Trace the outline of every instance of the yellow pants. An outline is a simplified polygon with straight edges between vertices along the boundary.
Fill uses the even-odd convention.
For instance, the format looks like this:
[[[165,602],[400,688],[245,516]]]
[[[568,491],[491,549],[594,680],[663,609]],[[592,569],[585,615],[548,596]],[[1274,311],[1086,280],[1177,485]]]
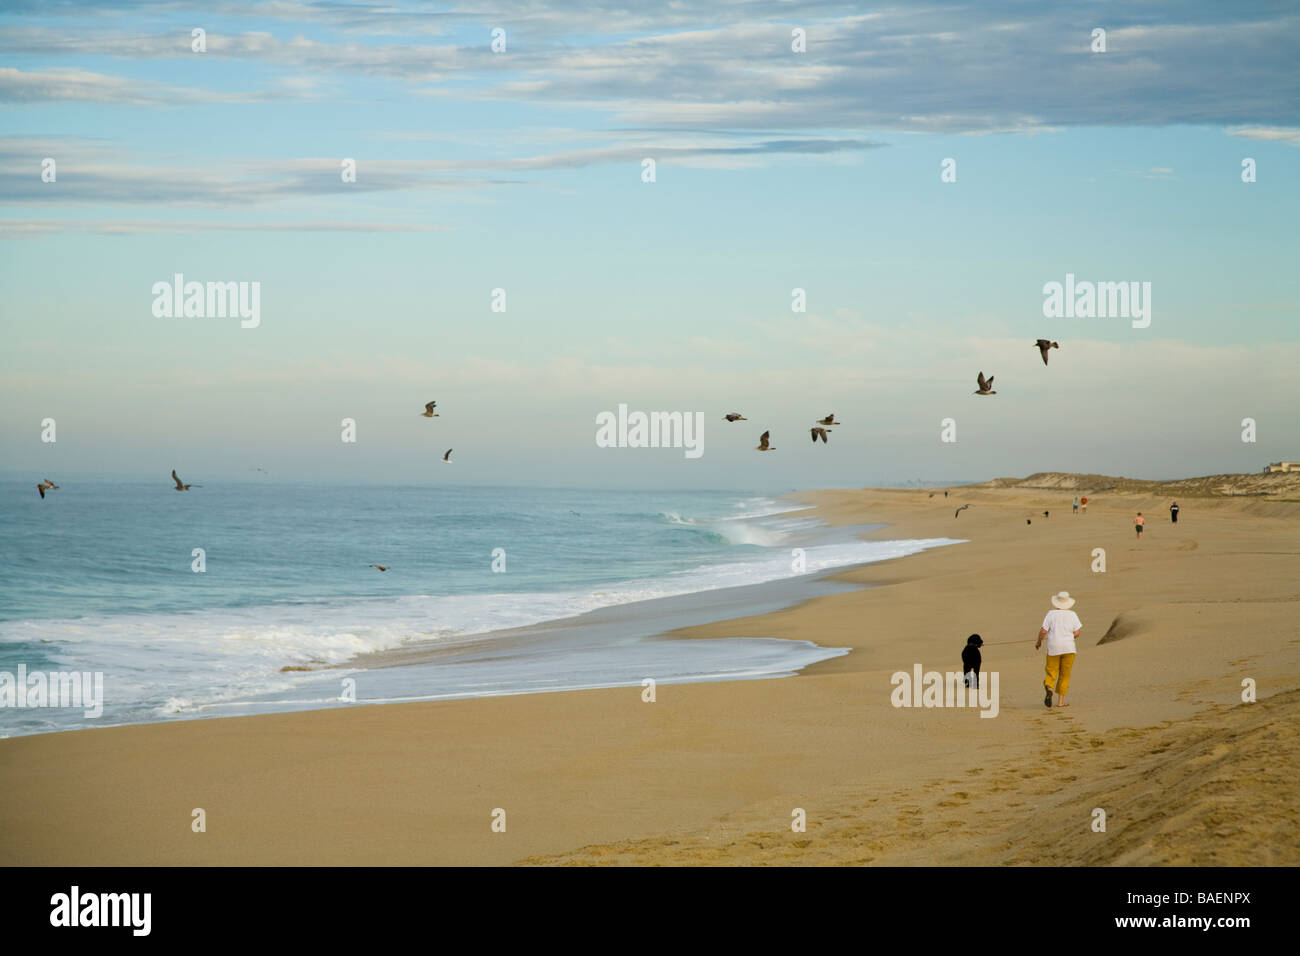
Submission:
[[[1064,695],[1068,692],[1072,667],[1076,654],[1046,655],[1046,670],[1044,683],[1045,689]]]

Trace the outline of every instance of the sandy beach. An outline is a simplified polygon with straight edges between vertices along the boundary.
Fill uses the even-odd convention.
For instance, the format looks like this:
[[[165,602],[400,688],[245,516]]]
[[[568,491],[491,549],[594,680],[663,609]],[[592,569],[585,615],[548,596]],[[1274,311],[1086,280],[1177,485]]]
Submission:
[[[634,687],[128,726],[0,740],[0,862],[7,864],[126,865],[598,864],[1289,865],[1300,863],[1300,786],[1294,776],[1300,733],[1300,476],[1287,474],[1262,493],[1225,494],[1221,486],[1177,489],[1181,520],[1169,523],[1167,489],[1053,477],[943,490],[842,490],[799,494],[829,524],[885,523],[881,538],[965,538],[964,543],[848,570],[834,579],[865,586],[774,612],[679,631],[672,639],[796,638],[853,652],[811,666],[794,678],[660,686],[652,704]],[[984,636],[983,670],[999,674],[998,714],[986,720],[971,708],[895,708],[890,677],[898,671],[960,670],[960,649],[973,631]],[[1068,589],[1083,622],[1068,709],[1043,707],[1043,655],[1033,644],[1050,595]],[[1090,498],[1086,515],[1071,515],[1070,500],[1080,490]],[[1135,540],[1131,518],[1140,510],[1148,517],[1143,540]],[[195,807],[206,813],[206,833],[190,829]],[[794,809],[806,812],[806,833],[790,829]],[[1253,681],[1257,702],[1242,702],[1245,680]],[[505,810],[505,833],[491,828],[497,808]],[[1092,829],[1098,807],[1106,812],[1105,832]],[[1105,572],[1094,571],[1095,548],[1105,551]]]

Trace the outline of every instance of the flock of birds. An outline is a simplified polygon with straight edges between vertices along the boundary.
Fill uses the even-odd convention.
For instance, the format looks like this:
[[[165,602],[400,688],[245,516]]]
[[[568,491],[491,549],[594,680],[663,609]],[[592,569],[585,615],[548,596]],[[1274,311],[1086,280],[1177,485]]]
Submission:
[[[993,388],[994,376],[990,375],[986,380],[984,374],[981,370],[977,376],[977,389],[974,394],[982,396],[998,394]],[[1049,350],[1053,348],[1060,348],[1059,343],[1046,339],[1038,338],[1034,345],[1040,352],[1044,365],[1048,365]]]
[[[436,401],[429,401],[425,406],[425,410],[421,416],[427,418],[440,417],[439,413],[435,412]],[[449,447],[446,451],[442,459],[443,463],[451,463],[450,456],[453,450]],[[386,570],[386,568],[380,568],[380,570]]]
[[[826,426],[841,425],[839,421],[835,420],[834,413],[829,413],[810,428],[811,441],[815,444],[820,439],[823,444],[828,443],[828,435],[832,429]],[[770,430],[763,431],[755,450],[760,451],[774,451],[776,447],[770,444]],[[725,415],[723,420],[729,422],[745,421],[749,420],[739,413],[733,412]]]
[[[832,413],[821,419],[810,429],[811,439],[814,444],[820,439],[823,444],[828,443],[830,430],[829,426],[840,424]],[[990,375],[986,378],[982,370],[977,373],[977,389],[974,394],[980,396],[997,395],[993,388],[994,376]],[[1059,348],[1059,343],[1048,339],[1038,338],[1033,346],[1040,352],[1044,365],[1048,365],[1049,353],[1050,349]],[[761,452],[776,450],[770,442],[770,430],[763,432],[755,449]],[[743,415],[733,412],[723,416],[726,422],[748,421]]]
[[[828,444],[831,427],[841,425],[832,411],[809,428],[811,440],[815,446],[819,439],[824,444]],[[983,396],[998,394],[993,388],[994,375],[986,377],[981,369],[977,376],[977,389],[973,394]],[[1033,345],[1040,352],[1044,365],[1048,364],[1050,349],[1059,348],[1059,343],[1039,337]],[[770,430],[764,430],[755,449],[761,452],[773,451],[776,447],[770,444]],[[183,483],[174,468],[171,473],[175,491],[183,492],[202,485]],[[45,498],[47,491],[59,489],[58,485],[47,478],[36,485],[41,499]],[[422,417],[429,418],[439,417],[436,400],[425,403]],[[725,415],[723,420],[729,423],[749,420],[740,413],[733,412]],[[448,448],[441,459],[445,463],[451,463],[452,448]],[[958,517],[963,510],[970,508],[968,503],[956,509],[954,517]],[[388,570],[388,566],[373,564],[367,566],[376,568],[382,572]],[[264,469],[257,467],[257,471],[265,473]],[[1046,517],[1050,514],[1045,511],[1042,515]]]
[[[174,483],[173,491],[184,492],[194,488],[202,487],[202,485],[183,482],[174,468],[171,472],[171,478]],[[36,485],[41,499],[45,498],[47,491],[59,489],[58,485],[47,478]],[[434,410],[437,402],[431,401],[425,405],[425,410],[422,417],[440,417]],[[453,449],[448,448],[441,459],[445,463],[451,463],[450,457]],[[258,467],[251,470],[266,474],[265,469]],[[382,571],[387,570],[386,566],[372,565]]]

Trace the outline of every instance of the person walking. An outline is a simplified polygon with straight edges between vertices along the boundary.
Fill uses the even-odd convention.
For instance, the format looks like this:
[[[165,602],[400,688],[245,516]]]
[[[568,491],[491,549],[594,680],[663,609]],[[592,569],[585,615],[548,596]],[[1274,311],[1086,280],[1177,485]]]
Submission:
[[[1135,530],[1137,539],[1140,540],[1143,532],[1144,522],[1144,517],[1140,511],[1136,516],[1134,522]]]
[[[1075,639],[1083,626],[1078,616],[1072,609],[1076,602],[1065,590],[1051,597],[1052,610],[1048,611],[1041,626],[1034,650],[1039,650],[1045,638],[1047,642],[1044,685],[1045,692],[1044,705],[1051,709],[1053,692],[1058,694],[1058,707],[1069,706],[1066,701],[1076,650]]]
[[[1080,500],[1078,496],[1075,496],[1073,500],[1072,510],[1075,517],[1079,514]]]
[[[1179,506],[1176,501],[1170,506],[1171,523],[1178,523]]]

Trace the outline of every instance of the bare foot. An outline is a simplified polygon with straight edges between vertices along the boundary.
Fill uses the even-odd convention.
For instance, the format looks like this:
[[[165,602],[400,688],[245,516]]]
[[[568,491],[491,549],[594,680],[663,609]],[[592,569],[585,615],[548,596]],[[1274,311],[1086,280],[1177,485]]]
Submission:
[[[1062,708],[1071,706],[1063,700],[1058,702],[1057,706]]]

